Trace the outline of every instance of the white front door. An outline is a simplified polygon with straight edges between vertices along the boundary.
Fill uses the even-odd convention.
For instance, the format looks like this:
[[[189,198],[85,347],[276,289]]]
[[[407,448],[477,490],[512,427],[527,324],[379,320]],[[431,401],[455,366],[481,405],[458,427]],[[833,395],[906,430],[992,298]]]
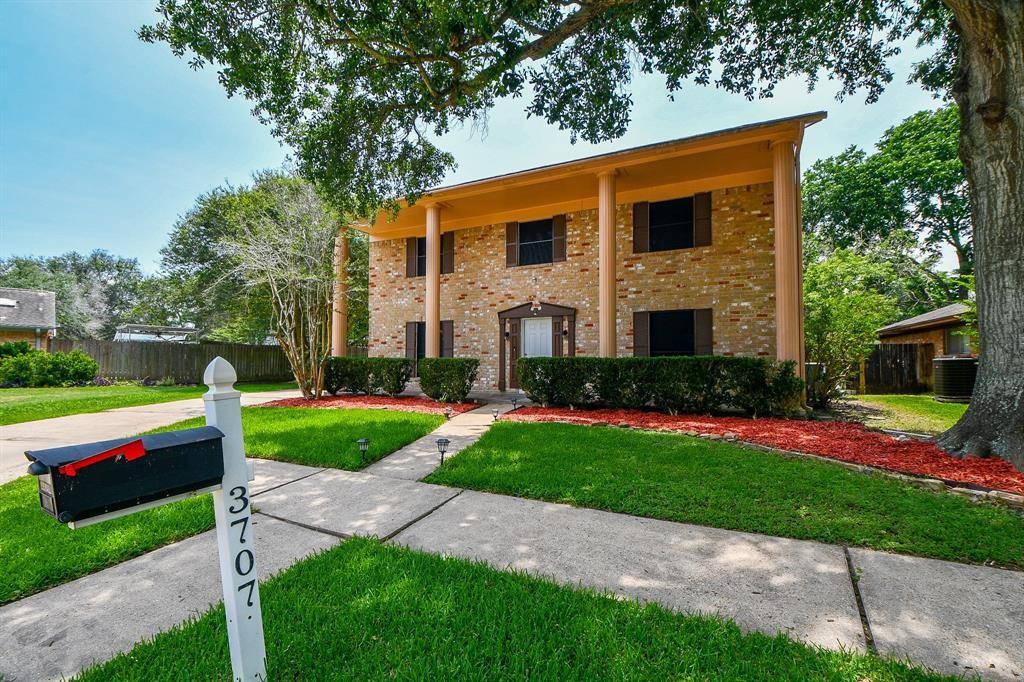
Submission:
[[[552,322],[550,317],[542,318],[523,318],[522,323],[523,348],[522,357],[550,357],[552,353]]]

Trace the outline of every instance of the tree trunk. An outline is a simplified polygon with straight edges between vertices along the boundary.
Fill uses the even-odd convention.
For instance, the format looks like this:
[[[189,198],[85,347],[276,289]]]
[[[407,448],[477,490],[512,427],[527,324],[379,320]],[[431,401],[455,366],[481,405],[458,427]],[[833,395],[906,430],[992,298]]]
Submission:
[[[977,381],[970,407],[960,421],[937,439],[940,446],[956,455],[1000,456],[1024,471],[1024,4],[1019,0],[944,0],[955,15],[955,26],[961,41],[958,78],[952,90],[961,115],[960,155],[968,177],[974,233],[974,264],[981,351]]]

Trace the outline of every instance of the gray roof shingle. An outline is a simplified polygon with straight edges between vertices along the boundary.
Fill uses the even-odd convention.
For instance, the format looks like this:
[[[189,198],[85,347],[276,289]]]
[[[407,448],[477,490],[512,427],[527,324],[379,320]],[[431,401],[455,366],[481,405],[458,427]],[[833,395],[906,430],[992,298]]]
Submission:
[[[0,288],[0,328],[39,328],[48,329],[56,327],[55,293],[50,291],[10,288]]]
[[[961,303],[955,303],[882,327],[877,332],[881,334],[891,334],[906,329],[914,329],[923,327],[936,326],[951,322],[956,322],[959,316],[969,311],[969,307]]]

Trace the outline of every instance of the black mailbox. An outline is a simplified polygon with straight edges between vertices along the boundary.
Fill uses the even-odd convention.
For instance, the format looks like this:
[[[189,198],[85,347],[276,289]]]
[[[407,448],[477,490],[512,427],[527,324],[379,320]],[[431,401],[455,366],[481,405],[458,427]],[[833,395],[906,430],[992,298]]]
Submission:
[[[30,461],[29,472],[38,477],[40,504],[45,511],[63,523],[79,522],[116,511],[218,485],[224,476],[222,441],[223,433],[215,427],[206,427],[43,450],[25,452]]]

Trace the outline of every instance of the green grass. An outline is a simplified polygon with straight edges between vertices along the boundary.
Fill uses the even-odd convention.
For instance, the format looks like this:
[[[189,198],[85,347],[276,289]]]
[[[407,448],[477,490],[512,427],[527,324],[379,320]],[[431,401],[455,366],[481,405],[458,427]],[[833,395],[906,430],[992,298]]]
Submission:
[[[429,482],[527,497],[668,520],[974,563],[989,562],[1024,569],[1024,518],[994,505],[977,505],[955,495],[927,492],[879,475],[867,475],[824,462],[788,458],[724,442],[604,427],[498,422],[482,439],[424,479]]]
[[[926,434],[938,434],[952,427],[966,411],[968,405],[956,403],[945,403],[937,401],[930,395],[872,395],[850,396],[857,402],[881,411],[885,417],[881,420],[869,420],[869,425],[882,428]]]
[[[721,619],[678,615],[660,607],[613,599],[593,592],[566,588],[518,573],[505,573],[462,560],[442,558],[357,538],[289,568],[260,587],[270,680],[406,679],[533,679],[566,680],[621,679],[758,680],[762,679],[897,680],[935,679],[920,670],[873,656],[822,650],[780,636],[741,633],[735,624]],[[77,680],[127,680],[150,681],[230,679],[231,672],[223,607],[218,606],[191,622],[159,635],[108,662],[82,672]]]
[[[0,605],[93,572],[211,528],[215,524],[209,496],[185,500],[79,530],[71,530],[44,513],[39,506],[36,480],[28,475],[0,486]],[[248,455],[311,465],[356,470],[422,436],[444,421],[443,416],[365,409],[243,408],[243,424]],[[361,464],[355,440],[363,435],[372,441],[366,462]],[[164,431],[201,425],[204,421],[197,418],[156,430]]]
[[[357,470],[425,435],[446,421],[441,415],[371,409],[292,408],[274,407],[249,407],[242,410],[247,455],[305,465]],[[200,426],[205,423],[204,418],[194,418],[154,430],[160,432]],[[371,441],[365,460],[361,460],[356,441],[363,436]]]
[[[214,526],[213,505],[208,494],[77,530],[71,530],[40,510],[35,477],[25,476],[0,486],[0,605],[135,557],[169,543],[189,537]]]
[[[91,413],[110,409],[159,403],[198,397],[207,391],[207,386],[157,386],[149,387],[131,384],[104,387],[93,386],[58,388],[26,388],[0,389],[0,425],[4,425],[83,413]],[[236,386],[241,392],[280,390],[296,387],[293,382],[272,383],[241,383]]]

